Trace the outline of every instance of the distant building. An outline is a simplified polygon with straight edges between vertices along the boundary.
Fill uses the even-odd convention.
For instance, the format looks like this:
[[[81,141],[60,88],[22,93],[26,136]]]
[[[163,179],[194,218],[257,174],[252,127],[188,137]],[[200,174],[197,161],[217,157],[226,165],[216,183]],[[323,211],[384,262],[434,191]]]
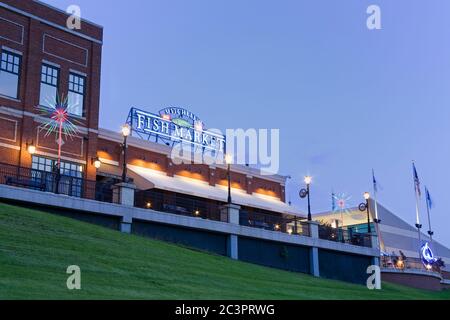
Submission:
[[[427,274],[434,270],[427,270],[426,266],[422,261],[421,253],[420,251],[423,244],[428,243],[436,258],[441,258],[446,265],[440,271],[444,282],[448,283],[450,278],[450,249],[435,240],[431,241],[430,237],[426,233],[421,232],[421,242],[419,243],[418,233],[417,228],[409,224],[387,209],[378,203],[378,216],[381,221],[380,225],[374,223],[374,214],[375,210],[373,201],[371,201],[370,218],[371,226],[372,230],[376,230],[381,251],[382,257],[381,256],[382,265],[387,270],[392,269],[404,272],[415,270]],[[338,226],[343,228],[352,232],[367,232],[368,227],[367,220],[367,212],[361,212],[358,208],[349,208],[351,209],[341,211],[327,212],[314,215],[314,220],[330,225],[332,228]],[[411,274],[408,279],[401,278],[398,282],[404,284],[411,284]],[[388,275],[392,278],[392,273]],[[399,280],[390,278],[390,280]]]

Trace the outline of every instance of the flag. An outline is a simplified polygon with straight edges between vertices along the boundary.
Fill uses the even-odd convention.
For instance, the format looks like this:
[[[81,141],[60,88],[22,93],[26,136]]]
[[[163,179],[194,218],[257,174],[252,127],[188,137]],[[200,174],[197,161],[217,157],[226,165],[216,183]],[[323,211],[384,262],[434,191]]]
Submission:
[[[414,161],[413,164],[413,174],[415,187],[416,193],[419,197],[421,197],[421,193],[420,182],[418,174],[416,168]]]
[[[374,171],[372,168],[373,182],[373,188],[375,193],[379,192],[378,191],[378,187],[377,182]]]
[[[426,188],[428,187],[425,187],[426,199],[427,205],[429,209],[432,209],[434,204],[428,189]]]
[[[336,204],[335,199],[336,201],[336,196],[334,192],[333,191],[331,195],[332,197],[332,212],[336,211]]]

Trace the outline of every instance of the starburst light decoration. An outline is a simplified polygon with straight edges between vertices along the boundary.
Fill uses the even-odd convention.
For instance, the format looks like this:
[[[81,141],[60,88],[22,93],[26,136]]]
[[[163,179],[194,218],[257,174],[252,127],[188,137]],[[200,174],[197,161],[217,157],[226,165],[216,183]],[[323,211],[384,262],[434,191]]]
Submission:
[[[79,131],[75,120],[71,120],[71,110],[78,105],[69,105],[68,96],[58,95],[54,100],[46,99],[47,106],[39,106],[37,107],[41,114],[47,120],[40,127],[41,130],[45,131],[45,137],[47,137],[54,133],[57,133],[58,155],[58,166],[60,165],[61,155],[61,150],[63,143],[63,134],[66,140],[72,139]]]

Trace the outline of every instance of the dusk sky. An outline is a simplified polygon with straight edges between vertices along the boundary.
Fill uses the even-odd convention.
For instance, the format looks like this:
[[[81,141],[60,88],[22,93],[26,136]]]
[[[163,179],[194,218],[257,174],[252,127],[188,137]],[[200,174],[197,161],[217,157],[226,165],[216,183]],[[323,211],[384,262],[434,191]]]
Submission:
[[[422,185],[428,186],[436,205],[432,212],[432,221],[436,239],[450,246],[450,147],[447,140],[450,135],[450,0],[339,0],[245,1],[227,0],[130,0],[123,2],[100,0],[45,0],[45,2],[64,10],[71,4],[80,5],[83,17],[104,26],[100,126],[119,131],[132,105],[154,112],[169,106],[185,107],[201,117],[209,128],[279,128],[281,137],[281,174],[292,175],[287,192],[293,203],[306,210],[305,202],[297,197],[304,174],[313,175],[312,196],[313,213],[331,210],[331,191],[350,195],[355,206],[362,202],[364,191],[372,191],[371,170],[375,169],[378,181],[383,188],[379,194],[379,202],[411,224],[415,224],[415,203],[411,161],[415,160]],[[371,3],[381,7],[382,30],[368,30],[366,9]],[[428,229],[424,198],[421,204],[421,217],[425,233]]]

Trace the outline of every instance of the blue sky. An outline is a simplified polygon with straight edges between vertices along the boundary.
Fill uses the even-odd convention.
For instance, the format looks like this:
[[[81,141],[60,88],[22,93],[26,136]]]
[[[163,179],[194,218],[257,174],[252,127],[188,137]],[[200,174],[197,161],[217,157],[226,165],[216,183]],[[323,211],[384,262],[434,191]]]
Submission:
[[[450,111],[450,2],[445,0],[420,1],[416,0],[326,0],[267,1],[255,0],[129,0],[124,2],[100,0],[45,0],[50,4],[62,9],[74,3],[81,7],[83,17],[103,25],[105,29],[102,73],[101,126],[110,129],[118,129],[125,120],[130,107],[135,105],[154,112],[168,106],[184,106],[200,116],[210,128],[279,128],[281,132],[281,173],[291,175],[288,193],[293,202],[306,210],[305,203],[297,197],[303,175],[310,173],[314,178],[312,197],[313,212],[329,211],[331,204],[331,190],[350,195],[355,206],[361,201],[363,192],[371,189],[371,169],[375,169],[383,189],[379,196],[380,202],[410,223],[415,223],[415,208],[411,161],[415,160],[423,184],[428,186],[437,205],[432,213],[436,239],[450,246],[450,198],[447,194],[450,178],[450,148],[448,143]],[[366,8],[372,4],[380,5],[382,15],[382,30],[369,31],[366,26]],[[425,201],[422,201],[421,216],[426,227]]]

